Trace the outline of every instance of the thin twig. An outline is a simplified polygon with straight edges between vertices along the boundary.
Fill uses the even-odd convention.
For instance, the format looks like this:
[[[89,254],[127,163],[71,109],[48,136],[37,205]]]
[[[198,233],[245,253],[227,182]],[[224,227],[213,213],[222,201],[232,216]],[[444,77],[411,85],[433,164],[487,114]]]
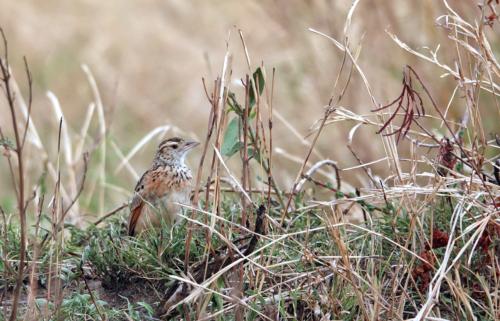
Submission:
[[[9,70],[8,44],[6,37],[2,28],[0,28],[0,33],[3,40],[4,50],[4,58],[0,60],[0,64],[1,80],[4,85],[5,94],[10,111],[11,122],[14,132],[16,145],[15,150],[17,155],[18,175],[19,186],[17,202],[21,227],[19,261],[18,273],[15,286],[11,313],[9,320],[14,321],[17,319],[17,312],[22,284],[24,277],[24,273],[26,253],[26,237],[27,233],[26,226],[26,209],[24,196],[25,180],[24,173],[23,150],[22,138],[19,131],[15,109],[14,96],[10,86],[11,74]]]

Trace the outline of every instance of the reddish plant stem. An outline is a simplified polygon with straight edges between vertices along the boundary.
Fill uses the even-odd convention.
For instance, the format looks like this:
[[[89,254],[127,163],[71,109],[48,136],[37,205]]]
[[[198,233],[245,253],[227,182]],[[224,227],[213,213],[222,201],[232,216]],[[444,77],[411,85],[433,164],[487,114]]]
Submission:
[[[20,293],[23,281],[26,252],[26,212],[24,188],[24,175],[23,152],[23,148],[22,139],[17,124],[17,120],[15,110],[15,98],[10,86],[11,74],[9,70],[8,49],[7,41],[3,29],[0,28],[0,32],[3,40],[4,48],[4,58],[0,60],[0,70],[4,87],[4,91],[10,111],[11,120],[14,132],[16,146],[15,147],[15,151],[17,155],[18,175],[18,190],[17,199],[21,229],[19,261],[18,273],[15,286],[11,313],[9,320],[14,321],[17,319],[17,312],[19,301]],[[28,113],[27,118],[31,117]]]

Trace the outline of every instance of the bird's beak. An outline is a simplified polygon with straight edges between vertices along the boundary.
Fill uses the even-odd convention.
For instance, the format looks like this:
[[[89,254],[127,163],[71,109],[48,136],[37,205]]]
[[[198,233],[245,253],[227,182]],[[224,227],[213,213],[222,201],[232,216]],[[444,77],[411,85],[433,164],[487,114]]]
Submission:
[[[199,145],[200,143],[196,141],[186,141],[185,145],[185,149],[188,150],[189,150]]]

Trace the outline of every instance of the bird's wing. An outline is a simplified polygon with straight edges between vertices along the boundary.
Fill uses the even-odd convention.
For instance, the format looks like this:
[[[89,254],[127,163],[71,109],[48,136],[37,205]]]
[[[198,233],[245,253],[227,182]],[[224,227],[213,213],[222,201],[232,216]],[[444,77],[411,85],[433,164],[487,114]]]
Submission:
[[[143,208],[145,203],[145,186],[148,182],[148,177],[150,176],[151,170],[147,170],[142,176],[138,182],[134,190],[134,195],[132,201],[130,205],[130,213],[128,229],[128,233],[130,236],[134,236],[136,226],[139,219],[142,213]]]
[[[137,206],[133,207],[131,207],[131,211],[129,220],[128,231],[129,236],[134,236],[137,223],[141,215],[143,206],[144,206],[144,202],[141,200],[137,202]],[[134,197],[135,201],[136,197]]]

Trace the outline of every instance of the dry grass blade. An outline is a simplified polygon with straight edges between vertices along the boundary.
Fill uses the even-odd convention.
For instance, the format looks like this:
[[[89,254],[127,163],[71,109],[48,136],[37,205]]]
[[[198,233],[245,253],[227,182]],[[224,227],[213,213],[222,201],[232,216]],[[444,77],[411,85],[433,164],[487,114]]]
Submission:
[[[170,130],[171,127],[168,125],[164,126],[160,126],[155,128],[148,133],[140,140],[135,144],[131,150],[122,160],[114,172],[115,176],[119,171],[121,171],[124,166],[130,166],[129,162],[130,162],[131,158],[133,157],[146,145],[156,136],[163,135]]]
[[[84,144],[88,134],[91,121],[96,107],[95,103],[90,103],[88,107],[87,112],[85,117],[80,131],[80,135],[79,140],[76,146],[74,155],[74,159],[78,159],[81,158],[83,151]]]
[[[105,117],[104,107],[95,78],[87,65],[80,66],[86,75],[91,89],[94,96],[94,100],[97,108],[98,119],[99,125],[99,135],[96,144],[100,146],[100,157],[99,176],[100,180],[99,201],[99,213],[101,216],[104,212],[105,191],[104,186],[105,186],[106,170],[106,141],[107,127]]]
[[[224,161],[218,149],[214,146],[213,146],[215,154],[216,154],[219,161],[222,165],[231,179],[233,181],[240,191],[250,203],[253,203],[252,199],[245,190],[237,179],[232,175],[230,170]]]

